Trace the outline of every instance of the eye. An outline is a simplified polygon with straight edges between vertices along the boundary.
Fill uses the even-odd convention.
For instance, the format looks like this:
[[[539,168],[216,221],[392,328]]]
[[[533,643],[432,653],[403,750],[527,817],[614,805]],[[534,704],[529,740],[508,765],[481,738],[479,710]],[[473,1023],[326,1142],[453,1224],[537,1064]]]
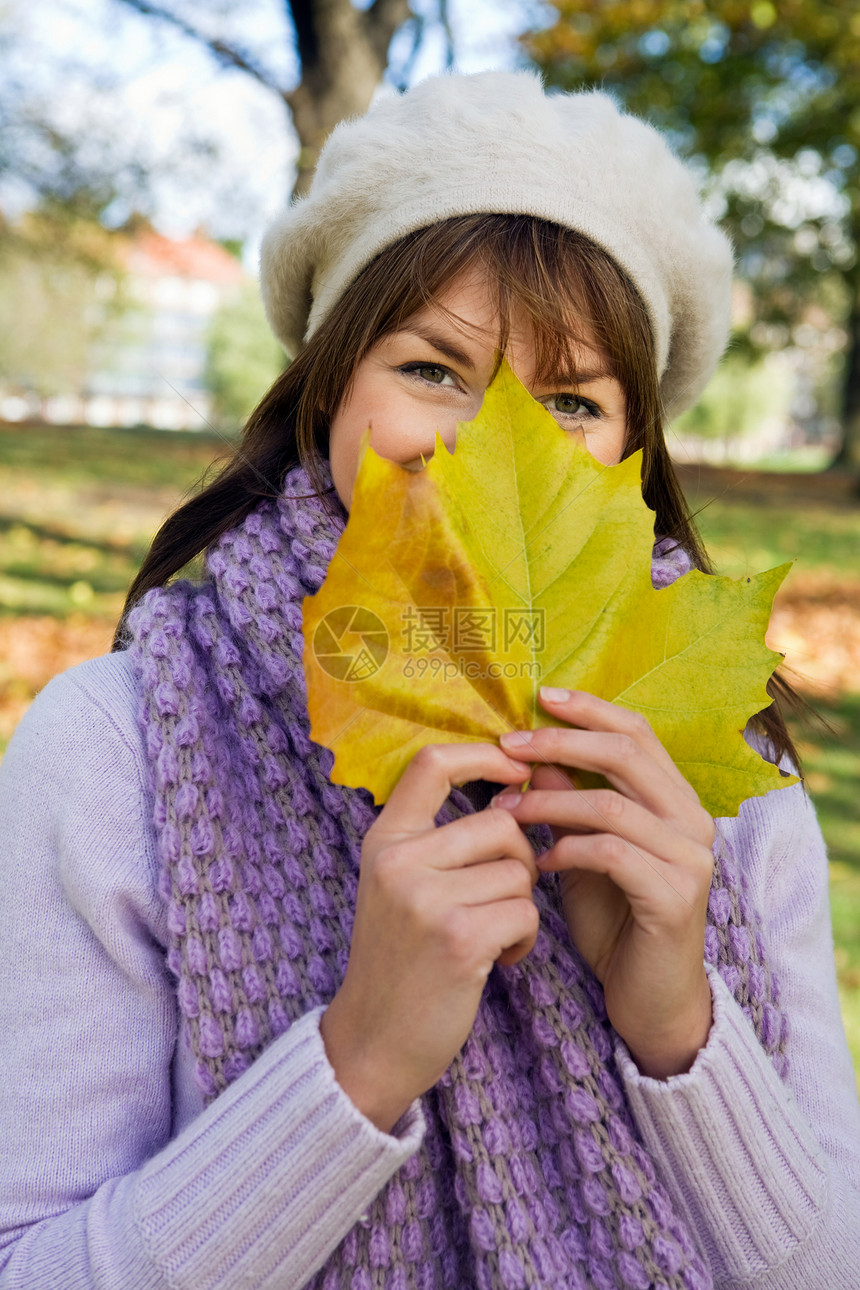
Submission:
[[[564,419],[581,423],[589,420],[602,418],[603,414],[599,406],[591,400],[585,399],[577,394],[566,392],[542,397],[539,401],[559,420]]]
[[[440,386],[455,386],[456,382],[453,375],[449,369],[442,365],[430,363],[412,362],[400,366],[398,370],[427,383]]]

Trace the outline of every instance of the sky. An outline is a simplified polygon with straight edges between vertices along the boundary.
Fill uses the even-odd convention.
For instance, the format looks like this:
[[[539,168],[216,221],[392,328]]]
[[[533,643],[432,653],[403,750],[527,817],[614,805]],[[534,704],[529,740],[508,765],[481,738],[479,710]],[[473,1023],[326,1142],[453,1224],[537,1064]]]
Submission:
[[[168,25],[143,18],[116,0],[0,0],[0,10],[16,31],[19,65],[31,92],[39,95],[53,119],[80,139],[110,137],[117,159],[137,155],[149,160],[158,176],[152,189],[152,220],[168,236],[183,237],[202,224],[214,235],[247,241],[247,255],[253,260],[262,230],[290,196],[296,145],[287,114],[277,96],[244,73],[220,68],[201,48]],[[517,65],[516,34],[547,7],[527,0],[448,0],[458,71],[473,71]],[[288,87],[296,83],[298,72],[281,0],[195,0],[173,0],[173,8],[230,35],[265,60]],[[410,78],[412,83],[445,68],[445,41],[439,24],[431,24]],[[8,183],[0,189],[0,202],[9,214],[27,204],[27,192]],[[106,216],[118,224],[127,216],[129,204],[121,198]],[[188,135],[199,140],[198,152],[190,155],[176,143]],[[434,0],[413,0],[413,9],[435,13]],[[206,145],[207,139],[217,141],[217,156]],[[395,44],[393,63],[406,52]]]

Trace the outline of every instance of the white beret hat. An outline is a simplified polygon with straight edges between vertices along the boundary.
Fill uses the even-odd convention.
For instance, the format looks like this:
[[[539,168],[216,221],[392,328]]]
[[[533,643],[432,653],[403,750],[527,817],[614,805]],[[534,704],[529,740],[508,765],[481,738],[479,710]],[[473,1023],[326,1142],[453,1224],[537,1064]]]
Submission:
[[[309,193],[292,204],[268,229],[261,247],[261,291],[271,327],[292,355],[322,322],[352,280],[384,248],[410,232],[451,217],[477,213],[529,214],[581,232],[610,254],[639,290],[652,323],[664,404],[672,416],[694,403],[709,379],[726,344],[730,323],[732,256],[730,242],[704,213],[694,177],[652,126],[623,112],[605,92],[545,93],[539,75],[529,72],[485,72],[471,75],[449,74],[427,79],[404,94],[378,99],[364,117],[339,123],[322,150]]]

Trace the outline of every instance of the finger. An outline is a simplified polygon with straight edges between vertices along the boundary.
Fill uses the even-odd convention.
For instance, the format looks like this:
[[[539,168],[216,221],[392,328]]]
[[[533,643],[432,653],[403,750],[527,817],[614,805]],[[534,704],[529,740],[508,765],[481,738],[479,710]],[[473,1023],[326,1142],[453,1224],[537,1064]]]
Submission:
[[[534,947],[537,937],[537,932],[520,940],[500,953],[496,960],[499,965],[504,966],[514,965],[523,959]]]
[[[541,761],[532,765],[528,783],[532,789],[559,791],[557,790],[570,791],[586,786],[582,783],[583,777],[581,769],[578,777],[575,771],[569,768],[565,769],[553,763],[545,763]]]
[[[647,745],[657,760],[661,761],[667,771],[677,768],[646,718],[638,712],[584,691],[562,691],[569,697],[560,699],[552,698],[552,689],[548,687],[539,694],[542,705],[547,711],[559,716],[573,725],[590,730],[625,734]]]
[[[505,809],[522,826],[534,823],[544,823],[580,834],[612,832],[635,846],[649,850],[667,862],[682,864],[688,861],[694,847],[703,850],[711,857],[709,836],[704,828],[694,836],[680,831],[645,807],[616,792],[598,789],[564,792],[549,790],[529,790],[524,793],[503,793],[494,798],[491,809]]]
[[[534,881],[531,873],[518,857],[502,857],[498,859],[447,873],[443,879],[442,898],[451,906],[475,907],[492,904],[502,900],[531,897],[533,887],[539,876],[537,866],[533,865]]]
[[[431,832],[427,831],[402,842],[403,850],[414,853],[416,862],[429,862],[432,868],[451,870],[479,867],[491,862],[510,857],[525,868],[532,883],[538,879],[534,849],[511,813],[487,810],[463,817]]]
[[[552,687],[546,687],[539,692],[542,706],[549,712],[582,729],[612,733],[626,734],[644,744],[668,774],[676,773],[690,793],[694,792],[682,776],[645,717],[616,703],[610,702],[584,691],[560,691],[567,698],[551,698]]]
[[[684,867],[668,864],[658,855],[615,834],[605,833],[590,835],[567,834],[540,858],[540,870],[554,872],[580,870],[605,875],[623,891],[637,916],[645,906],[653,912],[660,911],[684,922],[689,919],[690,911],[698,908],[707,898],[713,866],[713,857],[705,848],[697,849]]]
[[[507,755],[497,746],[489,743],[459,743],[424,745],[412,759],[395,787],[373,828],[382,821],[385,832],[413,833],[432,827],[437,813],[454,786],[483,778],[505,784],[521,782],[528,776],[528,764]]]
[[[673,765],[671,776],[641,743],[628,734],[615,732],[594,732],[576,728],[551,726],[527,732],[527,742],[516,743],[507,736],[502,736],[507,750],[542,763],[556,763],[578,769],[602,774],[617,788],[632,796],[658,814],[676,816],[678,808],[698,807],[698,799]]]
[[[539,931],[539,915],[536,907],[530,897],[518,897],[462,911],[463,925],[472,941],[486,945],[489,962],[497,961],[503,965],[515,963],[527,954],[534,946]]]

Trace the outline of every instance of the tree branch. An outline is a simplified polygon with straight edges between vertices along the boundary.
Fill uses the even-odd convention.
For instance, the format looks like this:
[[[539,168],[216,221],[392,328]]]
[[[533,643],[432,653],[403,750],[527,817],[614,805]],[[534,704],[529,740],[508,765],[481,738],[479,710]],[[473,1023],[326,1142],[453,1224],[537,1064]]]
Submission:
[[[295,30],[297,51],[301,68],[312,67],[318,62],[320,55],[320,40],[314,19],[316,7],[305,0],[286,0],[286,6],[291,18]]]
[[[446,53],[446,68],[451,71],[454,65],[455,57],[454,39],[450,19],[448,5],[448,0],[439,0],[439,20],[445,37]]]
[[[276,92],[283,98],[286,91],[276,78],[258,63],[250,54],[220,40],[206,35],[182,17],[147,0],[118,0],[123,4],[146,16],[154,17],[169,23],[177,28],[190,38],[202,45],[224,65],[233,66],[251,75],[267,88]]]
[[[408,89],[412,73],[423,41],[425,25],[425,17],[416,14],[411,21],[412,32],[410,49],[399,68],[395,69],[389,64],[388,72],[392,83],[399,92],[403,93]]]
[[[408,0],[374,0],[363,16],[367,37],[384,70],[387,61],[388,48],[396,30],[413,15]]]

